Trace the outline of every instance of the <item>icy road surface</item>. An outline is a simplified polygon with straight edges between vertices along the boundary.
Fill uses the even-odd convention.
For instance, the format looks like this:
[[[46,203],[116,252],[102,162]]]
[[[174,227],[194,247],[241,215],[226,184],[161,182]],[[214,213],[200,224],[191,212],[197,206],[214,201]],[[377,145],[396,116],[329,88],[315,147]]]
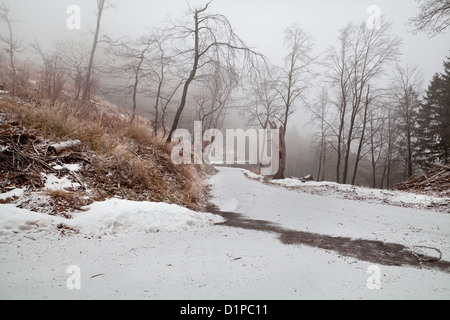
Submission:
[[[450,215],[400,207],[303,193],[249,179],[239,169],[219,168],[219,173],[211,178],[215,216],[207,215],[203,216],[173,206],[116,202],[96,203],[83,215],[65,224],[82,230],[78,235],[62,236],[57,230],[59,219],[37,215],[8,205],[0,205],[0,299],[450,299]],[[439,262],[425,262],[440,259],[440,252],[443,256]]]

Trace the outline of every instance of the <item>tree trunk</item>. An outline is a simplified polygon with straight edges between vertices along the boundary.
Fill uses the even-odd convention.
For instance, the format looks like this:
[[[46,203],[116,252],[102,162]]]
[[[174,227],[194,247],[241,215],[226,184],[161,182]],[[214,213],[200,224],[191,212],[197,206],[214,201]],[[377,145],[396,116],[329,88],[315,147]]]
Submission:
[[[367,91],[365,106],[364,114],[362,131],[359,145],[354,168],[352,180],[352,185],[355,185],[358,168],[361,155],[362,148],[364,143],[366,127],[367,118],[369,105],[370,86],[369,84]],[[372,151],[373,153],[373,148]]]
[[[82,99],[85,102],[90,99],[92,82],[92,75],[94,59],[99,37],[101,22],[104,6],[106,0],[98,0],[98,10],[96,30],[93,43],[88,66],[83,95]]]
[[[280,135],[279,158],[280,160],[279,165],[279,169],[277,173],[273,178],[273,179],[278,180],[285,179],[286,162],[287,150],[286,152],[285,133],[285,129],[284,127],[280,127],[279,132],[280,130]]]
[[[194,79],[196,75],[199,63],[200,56],[199,47],[200,43],[199,42],[199,11],[197,10],[194,15],[195,23],[195,51],[194,62],[192,70],[189,77],[186,82],[184,86],[183,92],[180,104],[176,113],[174,121],[166,142],[168,144],[172,142],[172,136],[175,131],[178,127],[179,122],[187,101],[187,97],[189,89],[191,83]]]
[[[137,107],[137,93],[139,82],[140,81],[139,74],[145,57],[143,52],[140,58],[140,61],[136,69],[135,77],[135,81],[133,87],[133,107],[132,116],[130,122],[132,125],[136,117]]]

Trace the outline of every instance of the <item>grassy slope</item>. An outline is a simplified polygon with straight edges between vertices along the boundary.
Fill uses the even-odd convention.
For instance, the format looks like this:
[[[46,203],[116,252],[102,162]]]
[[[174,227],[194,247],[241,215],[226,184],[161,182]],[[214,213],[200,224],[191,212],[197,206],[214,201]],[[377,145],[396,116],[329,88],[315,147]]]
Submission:
[[[195,210],[202,210],[206,191],[203,182],[203,174],[199,166],[175,166],[171,159],[171,147],[162,142],[160,138],[154,137],[151,129],[141,120],[130,126],[128,119],[118,112],[104,106],[89,105],[91,106],[61,104],[54,106],[46,103],[13,101],[4,97],[0,102],[0,112],[6,113],[7,121],[3,121],[0,130],[5,132],[24,131],[31,132],[34,139],[27,147],[42,150],[50,143],[65,141],[71,139],[79,139],[82,143],[81,147],[65,155],[64,161],[74,162],[78,156],[85,159],[79,179],[93,192],[89,192],[89,201],[97,201],[116,196],[132,200],[174,203]],[[68,198],[69,202],[78,199],[87,198],[83,192],[72,190],[72,192],[53,192],[51,196]],[[18,163],[17,170],[23,170],[24,164]],[[4,167],[7,161],[2,161]]]

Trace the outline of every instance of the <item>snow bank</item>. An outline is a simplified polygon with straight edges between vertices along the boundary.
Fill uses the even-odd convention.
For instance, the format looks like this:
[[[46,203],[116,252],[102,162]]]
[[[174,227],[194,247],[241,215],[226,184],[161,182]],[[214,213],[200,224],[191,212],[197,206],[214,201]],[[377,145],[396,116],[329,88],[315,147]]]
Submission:
[[[65,219],[18,208],[14,205],[0,205],[0,235],[5,235],[24,232],[31,233],[54,230],[61,224],[77,230],[86,235],[97,236],[125,234],[165,232],[173,232],[191,227],[201,227],[224,221],[221,217],[210,214],[194,212],[180,206],[163,203],[138,202],[116,199],[112,199],[95,203],[85,208],[88,211],[75,214],[73,219]]]
[[[24,194],[25,190],[23,189],[15,189],[3,194],[0,194],[0,200],[5,200],[9,198],[18,197],[22,196]]]
[[[308,181],[304,182],[298,179],[292,178],[288,178],[280,180],[273,180],[267,181],[271,184],[289,188],[292,188],[315,194],[324,195],[336,196],[358,200],[374,200],[378,202],[400,205],[417,206],[425,208],[438,204],[443,205],[447,205],[450,203],[450,199],[429,195],[419,194],[402,191],[374,189],[349,185],[345,185],[332,182],[322,182]],[[242,170],[248,178],[264,181],[264,177],[261,176],[247,170]]]
[[[78,213],[73,220],[68,221],[66,225],[72,228],[79,230],[83,233],[95,236],[100,236],[108,234],[151,233],[163,231],[171,232],[194,226],[203,226],[212,224],[222,222],[222,218],[211,214],[202,213],[198,213],[179,206],[164,203],[138,202],[116,199],[111,199],[104,202],[97,202],[87,207],[88,211],[83,213]]]
[[[46,214],[36,213],[25,209],[21,209],[12,204],[8,204],[4,205],[0,205],[0,236],[21,233],[35,233],[45,231],[55,230],[58,224],[63,222],[64,218],[53,217]]]

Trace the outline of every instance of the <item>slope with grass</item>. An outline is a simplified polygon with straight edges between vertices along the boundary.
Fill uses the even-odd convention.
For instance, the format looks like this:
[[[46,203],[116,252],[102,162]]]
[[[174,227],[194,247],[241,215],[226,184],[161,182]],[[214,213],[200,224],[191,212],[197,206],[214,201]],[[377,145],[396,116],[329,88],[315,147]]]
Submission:
[[[131,126],[126,116],[111,108],[95,104],[85,105],[73,103],[61,103],[53,106],[44,102],[31,101],[27,102],[5,98],[0,103],[0,194],[19,189],[25,190],[25,195],[21,197],[20,207],[55,214],[70,215],[71,211],[79,209],[96,201],[100,201],[114,197],[135,201],[165,202],[200,211],[205,205],[205,192],[203,168],[198,166],[175,166],[171,159],[171,147],[162,142],[162,137],[155,137],[150,127],[146,126],[145,121],[137,119]],[[57,153],[50,147],[57,143],[77,141],[72,147]],[[2,202],[18,200],[13,197]],[[35,201],[40,197],[46,201]]]

